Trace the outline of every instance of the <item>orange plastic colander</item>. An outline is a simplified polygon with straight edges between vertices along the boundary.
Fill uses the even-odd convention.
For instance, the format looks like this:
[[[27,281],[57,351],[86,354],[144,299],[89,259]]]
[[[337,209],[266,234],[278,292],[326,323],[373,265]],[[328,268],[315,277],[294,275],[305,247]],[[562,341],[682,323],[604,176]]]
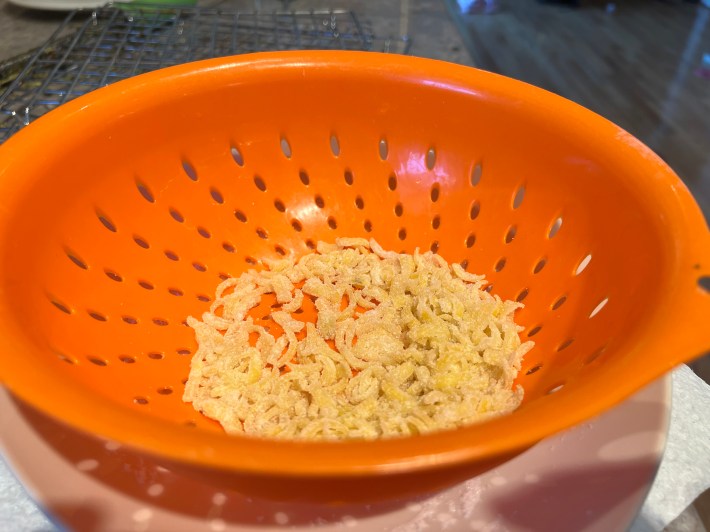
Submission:
[[[249,55],[182,65],[121,82],[70,102],[23,130],[0,148],[0,374],[5,385],[21,399],[80,429],[127,444],[243,490],[276,497],[346,499],[375,498],[431,489],[495,465],[553,433],[602,412],[677,364],[710,349],[710,296],[699,283],[710,271],[710,235],[702,214],[684,185],[658,157],[623,130],[569,101],[517,81],[465,67],[418,58],[355,52],[287,52]],[[475,426],[418,437],[369,442],[298,443],[229,436],[180,399],[196,342],[184,319],[206,311],[218,281],[257,265],[262,258],[306,254],[317,240],[332,241],[338,236],[375,237],[385,248],[398,250],[430,249],[491,280],[493,293],[525,303],[516,318],[537,346],[526,356],[518,381],[525,389],[525,402],[514,414]]]

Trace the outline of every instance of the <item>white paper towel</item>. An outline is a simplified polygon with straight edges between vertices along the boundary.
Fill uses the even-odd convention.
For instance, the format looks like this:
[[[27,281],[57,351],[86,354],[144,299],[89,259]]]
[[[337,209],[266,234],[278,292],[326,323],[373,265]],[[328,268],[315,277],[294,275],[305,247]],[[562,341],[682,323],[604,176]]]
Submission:
[[[19,532],[48,532],[57,530],[37,507],[11,472],[4,460],[0,460],[0,529],[4,526],[11,526]]]
[[[679,516],[701,493],[710,487],[710,386],[693,373],[689,367],[682,365],[673,372],[672,379],[673,391],[669,434],[665,451],[657,476],[639,515],[629,532],[659,532]]]

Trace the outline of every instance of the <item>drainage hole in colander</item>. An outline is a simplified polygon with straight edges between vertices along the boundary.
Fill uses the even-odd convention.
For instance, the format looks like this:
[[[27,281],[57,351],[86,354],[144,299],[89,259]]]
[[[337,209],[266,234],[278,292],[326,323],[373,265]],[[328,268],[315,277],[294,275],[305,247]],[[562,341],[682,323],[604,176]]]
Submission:
[[[154,289],[154,285],[148,281],[144,280],[139,280],[138,282],[139,286],[147,290],[152,290]]]
[[[285,249],[281,246],[280,245],[276,245],[274,248],[275,252],[280,255],[284,257],[287,253]]]
[[[559,352],[562,351],[568,347],[573,343],[574,339],[571,338],[566,340],[559,345],[556,350]]]
[[[147,403],[149,402],[147,398],[139,396],[137,396],[133,398],[133,402],[136,404],[141,405],[149,404]]]
[[[529,292],[530,291],[526,288],[525,288],[519,292],[515,299],[517,302],[521,302],[528,296]]]
[[[133,235],[133,239],[136,244],[140,247],[144,249],[148,249],[150,246],[147,241],[143,238],[137,235]]]
[[[254,183],[258,190],[265,192],[267,189],[266,184],[262,178],[260,176],[256,175],[254,178]]]
[[[100,367],[104,367],[108,365],[107,361],[98,357],[92,356],[88,356],[87,359],[91,363]]]
[[[599,303],[592,311],[589,316],[590,319],[597,315],[606,305],[608,302],[609,298],[607,297],[600,301]]]
[[[308,249],[312,249],[310,250],[316,249],[316,245],[314,241],[310,239],[307,239],[306,241],[306,245]]]
[[[330,147],[331,151],[336,158],[340,155],[340,146],[339,141],[336,135],[332,134],[330,137]]]
[[[319,195],[317,195],[314,197],[314,201],[317,207],[322,209],[323,208],[325,207],[325,203],[323,198]]]
[[[63,303],[55,299],[51,299],[51,303],[58,309],[63,312],[67,314],[72,314],[72,310],[66,305]]]
[[[474,245],[476,241],[476,237],[474,233],[470,233],[466,239],[465,244],[467,248],[472,248]]]
[[[395,174],[393,174],[389,176],[388,181],[388,187],[390,191],[395,191],[397,187],[397,178]]]
[[[527,333],[527,337],[531,337],[534,336],[539,333],[543,326],[539,325],[534,327]]]
[[[128,355],[122,355],[118,357],[120,361],[127,364],[132,364],[136,362],[136,358]]]
[[[285,137],[281,137],[280,142],[280,147],[282,152],[285,157],[290,159],[292,155],[292,152],[290,144],[286,138]]]
[[[438,241],[433,241],[430,246],[430,249],[432,253],[437,253],[440,245]]]
[[[513,197],[512,206],[513,210],[519,208],[523,201],[525,194],[525,190],[526,192],[525,186],[520,186],[516,191]]]
[[[547,394],[551,394],[555,393],[559,391],[564,387],[564,383],[562,383],[554,386],[548,390]]]
[[[136,180],[136,185],[138,190],[140,194],[144,199],[150,203],[154,203],[155,199],[152,193],[145,183],[139,180]]]
[[[196,297],[199,301],[204,302],[209,302],[211,301],[210,297],[204,294],[197,294]],[[223,280],[227,280],[225,279],[229,277],[225,273],[224,277],[226,278],[222,279]]]
[[[191,354],[191,350],[186,348],[179,348],[181,349],[177,349],[176,352],[179,355],[186,356]]]
[[[187,161],[183,161],[182,163],[182,167],[185,173],[189,179],[193,181],[197,181],[198,179],[197,173],[193,166],[188,162]]]
[[[465,259],[460,262],[460,266],[465,270],[467,270],[469,263],[468,259]],[[491,285],[490,285],[491,287],[493,286]]]
[[[171,295],[179,297],[184,295],[183,291],[177,288],[170,287],[169,289],[168,287],[168,291]]]
[[[334,230],[337,229],[337,222],[335,218],[331,216],[332,217],[328,217],[327,222],[328,226],[332,229]]]
[[[267,231],[264,229],[259,227],[259,228],[256,229],[256,233],[260,239],[268,239],[269,237]]]
[[[373,228],[372,222],[369,220],[365,220],[363,224],[364,230],[367,232],[371,232]]]
[[[244,165],[244,160],[242,155],[240,151],[237,147],[232,146],[230,149],[231,154],[233,159],[240,167]]]
[[[193,268],[198,271],[201,272],[205,272],[207,269],[207,267],[203,264],[199,262],[196,261],[192,263]]]
[[[196,428],[197,426],[197,424],[193,421],[189,420],[185,422],[184,421],[183,425],[188,428]]]
[[[98,312],[94,311],[87,311],[88,315],[92,318],[98,321],[105,322],[107,321],[107,317],[104,315]]]
[[[548,234],[548,238],[553,238],[559,231],[562,225],[563,220],[562,217],[557,217],[553,222],[551,226],[550,227]]]
[[[228,279],[233,276],[223,272],[219,272],[218,275],[219,278],[223,281]],[[207,297],[206,295],[205,297]]]
[[[234,253],[236,251],[234,245],[228,242],[224,242],[222,243],[222,247],[226,252],[230,253]]]
[[[478,163],[474,165],[474,166],[471,172],[470,181],[471,185],[475,187],[479,184],[482,174],[482,164]]]
[[[234,215],[236,219],[243,223],[247,223],[247,218],[245,214],[240,209],[239,211],[238,209],[234,211]]]
[[[589,254],[584,257],[575,270],[574,274],[577,275],[581,274],[587,267],[592,259],[592,256],[593,255]]]
[[[483,289],[483,290],[488,293],[491,293],[493,289],[493,284],[490,284]]]
[[[511,243],[514,239],[517,233],[517,229],[515,225],[511,226],[510,226],[506,233],[505,238],[505,243],[507,244]]]
[[[179,211],[174,208],[170,207],[172,208],[169,208],[169,213],[172,218],[176,221],[180,223],[184,223],[184,217]]]
[[[365,206],[363,198],[361,196],[357,196],[355,200],[355,204],[357,208],[361,210],[365,208],[363,207]]]
[[[406,228],[401,228],[398,232],[398,238],[401,240],[405,240],[407,237],[407,233]]]
[[[169,395],[173,393],[173,389],[171,387],[167,386],[166,387],[162,387],[157,389],[157,393],[161,395]]]
[[[109,278],[114,281],[118,282],[122,282],[124,280],[123,279],[118,273],[114,271],[109,269],[105,269],[104,272],[108,278]]]
[[[563,295],[555,301],[551,307],[551,310],[556,310],[560,308],[566,301],[567,300],[567,296]]]
[[[535,373],[540,370],[543,366],[543,364],[542,363],[538,363],[527,370],[526,375],[531,375]]]
[[[507,261],[506,258],[500,258],[496,264],[495,263],[494,269],[497,273],[503,270],[505,266]]]
[[[161,352],[156,352],[158,351],[154,352],[150,352],[147,354],[148,358],[152,359],[153,360],[161,360],[164,358],[164,354]]]
[[[160,326],[168,326],[169,324],[170,323],[166,320],[162,318],[153,318],[152,321],[155,325]]]
[[[403,214],[403,206],[401,203],[397,203],[395,207],[394,212],[397,217],[401,217]]]
[[[344,172],[344,179],[347,185],[352,185],[354,181],[354,177],[352,171],[348,169],[347,168]]]
[[[125,315],[120,318],[124,321],[124,322],[131,325],[135,325],[138,324],[138,320],[134,317],[126,315]]]
[[[541,258],[536,264],[533,270],[533,273],[536,274],[540,272],[545,266],[547,262],[546,258]]]
[[[584,360],[584,364],[586,365],[591,363],[601,356],[605,351],[607,347],[608,346],[602,346],[593,352]]]
[[[432,170],[434,167],[436,163],[436,152],[435,148],[432,147],[427,151],[425,159],[426,166],[428,170]]]
[[[439,229],[441,222],[441,220],[439,215],[436,215],[432,220],[432,228],[435,230]]]
[[[102,212],[97,210],[96,213],[98,218],[102,225],[112,232],[117,232],[117,229],[114,223]]]
[[[257,260],[254,257],[248,256],[244,259],[246,263],[251,265],[255,265],[257,264]]]
[[[175,261],[179,261],[179,256],[174,252],[170,250],[165,250],[164,253],[166,257],[170,260]]]
[[[280,199],[276,199],[275,201],[274,199],[274,206],[276,209],[278,211],[283,213],[286,209],[285,205]]]
[[[68,249],[64,249],[68,257],[74,264],[82,269],[86,270],[88,269],[88,265],[74,252]]]
[[[471,220],[474,220],[479,216],[480,212],[480,202],[476,199],[472,204],[470,209],[469,216]]]
[[[440,196],[440,185],[436,182],[432,187],[432,188],[430,192],[430,198],[432,202],[437,202]]]
[[[301,232],[303,228],[301,223],[299,220],[295,219],[294,218],[291,222],[291,225],[294,230],[298,232]]]
[[[710,293],[710,276],[701,276],[698,280],[697,282],[699,287],[705,291],[705,292]]]
[[[302,171],[299,171],[299,178],[302,183],[304,186],[308,186],[310,183],[310,178],[308,174],[304,170],[300,170]]]
[[[214,201],[219,204],[223,204],[224,203],[224,199],[222,194],[219,190],[214,187],[210,187],[210,194]]]
[[[386,160],[388,156],[388,143],[386,139],[382,138],[379,142],[378,147],[379,155],[381,160]]]
[[[58,359],[71,365],[73,365],[77,363],[78,362],[74,359],[64,354],[60,353],[57,355]]]

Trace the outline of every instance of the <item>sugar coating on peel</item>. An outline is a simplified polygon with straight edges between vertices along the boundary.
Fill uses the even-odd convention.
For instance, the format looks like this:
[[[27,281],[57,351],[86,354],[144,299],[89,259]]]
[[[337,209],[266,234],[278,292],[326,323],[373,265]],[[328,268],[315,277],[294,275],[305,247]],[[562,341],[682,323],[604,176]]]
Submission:
[[[482,290],[486,283],[484,276],[474,275],[432,253],[401,254],[383,250],[376,241],[359,238],[340,238],[333,244],[319,242],[315,251],[295,260],[267,261],[264,270],[252,269],[235,278],[226,279],[217,288],[215,301],[200,320],[190,316],[187,323],[194,329],[198,344],[182,399],[207,416],[220,422],[227,432],[271,438],[307,440],[371,439],[414,435],[463,426],[511,412],[521,404],[523,389],[513,384],[525,353],[533,347],[532,342],[521,343],[513,314],[523,304],[503,300]],[[274,299],[267,324],[249,313],[267,297]],[[301,310],[305,301],[315,308],[315,319],[309,322]]]

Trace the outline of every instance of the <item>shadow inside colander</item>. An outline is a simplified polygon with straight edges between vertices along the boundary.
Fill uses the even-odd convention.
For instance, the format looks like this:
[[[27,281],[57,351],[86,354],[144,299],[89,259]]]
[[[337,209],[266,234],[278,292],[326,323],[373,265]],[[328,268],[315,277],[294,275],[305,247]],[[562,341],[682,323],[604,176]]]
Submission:
[[[76,430],[44,414],[15,397],[11,396],[20,413],[35,431],[57,454],[84,474],[114,490],[118,491],[146,504],[186,516],[203,519],[218,517],[225,522],[256,527],[267,527],[286,524],[283,520],[286,515],[289,525],[322,525],[330,523],[346,523],[350,519],[384,514],[428,498],[424,496],[366,504],[322,504],[267,501],[215,486],[165,467],[165,463],[127,447]],[[49,501],[49,511],[67,526],[79,530],[90,530],[100,517],[88,507],[84,508]]]

